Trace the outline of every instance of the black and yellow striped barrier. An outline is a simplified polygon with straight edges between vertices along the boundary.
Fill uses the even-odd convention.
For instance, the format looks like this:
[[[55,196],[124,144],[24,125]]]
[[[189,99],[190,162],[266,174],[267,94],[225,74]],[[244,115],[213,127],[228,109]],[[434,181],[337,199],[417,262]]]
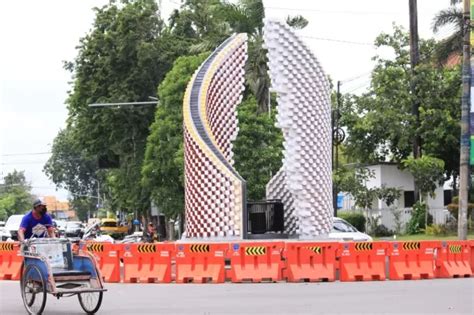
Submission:
[[[457,254],[462,252],[462,245],[449,245],[449,252],[455,254]]]
[[[312,251],[317,254],[321,254],[322,252],[322,248],[318,246],[307,246],[309,247],[304,247],[307,249]]]
[[[206,253],[210,251],[210,245],[208,244],[194,244],[190,245],[190,252],[195,253]]]
[[[139,246],[138,244],[137,251],[140,253],[154,253],[156,252],[156,248],[155,244],[140,244]]]
[[[365,251],[372,250],[373,248],[373,244],[370,242],[363,242],[361,243],[355,243],[355,250],[358,251]]]
[[[264,255],[266,254],[266,247],[264,246],[251,246],[245,248],[245,254],[249,256]]]
[[[99,243],[93,243],[91,244],[87,244],[87,250],[93,252],[103,252],[104,250],[104,245]]]
[[[419,250],[421,246],[420,242],[404,242],[402,248],[405,250]]]
[[[14,243],[0,243],[0,251],[13,251],[14,249]]]

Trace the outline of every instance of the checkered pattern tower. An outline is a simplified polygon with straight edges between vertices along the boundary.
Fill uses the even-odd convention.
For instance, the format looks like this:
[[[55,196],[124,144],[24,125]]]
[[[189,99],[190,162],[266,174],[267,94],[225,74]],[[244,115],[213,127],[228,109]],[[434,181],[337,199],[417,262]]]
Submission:
[[[186,238],[242,238],[244,233],[243,218],[246,207],[246,186],[245,182],[233,167],[233,160],[232,143],[236,138],[238,131],[238,124],[236,107],[241,101],[244,88],[244,67],[247,57],[247,34],[236,34],[227,39],[208,57],[194,74],[187,87],[183,103],[184,131],[185,186]]]
[[[265,20],[264,37],[265,45],[268,50],[269,67],[273,91],[277,92],[278,111],[277,126],[281,128],[284,136],[284,156],[282,169],[273,177],[267,185],[267,199],[281,199],[285,207],[285,229],[288,234],[298,234],[300,238],[308,239],[329,233],[332,223],[331,137],[330,98],[329,83],[319,63],[313,54],[303,42],[284,22]]]

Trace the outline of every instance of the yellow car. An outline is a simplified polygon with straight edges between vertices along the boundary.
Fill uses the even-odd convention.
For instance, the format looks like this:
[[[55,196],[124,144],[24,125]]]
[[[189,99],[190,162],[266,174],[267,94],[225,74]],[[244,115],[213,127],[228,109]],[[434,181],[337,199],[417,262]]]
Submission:
[[[102,233],[111,235],[114,234],[127,234],[128,230],[128,226],[119,226],[117,220],[115,219],[102,219],[101,222],[100,229]]]

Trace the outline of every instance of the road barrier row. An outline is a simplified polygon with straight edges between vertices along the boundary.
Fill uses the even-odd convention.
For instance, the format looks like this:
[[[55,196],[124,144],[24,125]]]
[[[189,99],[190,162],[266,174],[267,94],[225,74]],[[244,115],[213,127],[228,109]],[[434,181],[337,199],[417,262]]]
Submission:
[[[298,282],[333,281],[337,279],[344,281],[416,280],[421,279],[470,277],[474,275],[474,240],[469,241],[418,241],[396,242],[319,242],[297,241],[267,241],[219,243],[215,242],[203,243],[146,243],[118,244],[89,242],[80,244],[74,249],[90,253],[96,260],[104,281],[109,282],[142,283],[220,283],[230,281],[235,283],[244,282],[275,282],[279,281]],[[19,243],[11,242],[0,242],[0,280],[19,280],[22,262]]]

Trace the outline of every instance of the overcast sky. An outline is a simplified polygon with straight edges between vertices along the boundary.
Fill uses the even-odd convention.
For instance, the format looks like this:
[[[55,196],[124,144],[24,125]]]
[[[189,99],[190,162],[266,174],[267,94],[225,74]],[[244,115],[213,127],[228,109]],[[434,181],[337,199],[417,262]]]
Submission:
[[[63,190],[58,191],[42,172],[43,165],[49,157],[52,142],[60,129],[64,128],[67,111],[64,104],[70,85],[71,75],[62,68],[62,60],[72,61],[76,55],[79,41],[91,28],[95,16],[91,8],[107,4],[107,0],[22,0],[22,1],[0,1],[0,35],[2,47],[0,51],[0,179],[15,169],[23,170],[37,195],[55,195],[64,201],[67,197],[67,192]],[[391,32],[393,22],[408,28],[408,0],[341,0],[337,1],[317,0],[264,0],[267,17],[284,19],[287,15],[302,14],[310,23],[300,33],[332,79],[343,81],[342,92],[360,92],[368,85],[373,65],[371,59],[377,52],[371,43],[380,32]],[[435,13],[449,5],[449,0],[418,0],[419,35],[423,38],[433,37],[430,26]],[[179,6],[180,0],[162,0],[163,16],[167,16],[172,9]],[[442,31],[437,37],[450,33],[448,29]]]

